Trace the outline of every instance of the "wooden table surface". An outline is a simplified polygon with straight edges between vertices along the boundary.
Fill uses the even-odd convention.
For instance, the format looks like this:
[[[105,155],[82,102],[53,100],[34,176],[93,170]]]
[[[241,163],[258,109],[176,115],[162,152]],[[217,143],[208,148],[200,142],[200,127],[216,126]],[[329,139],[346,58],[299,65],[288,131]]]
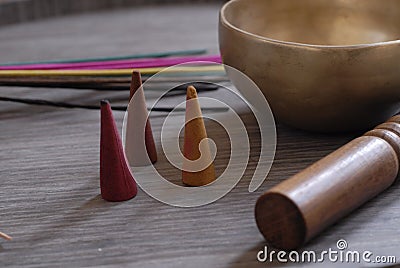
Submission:
[[[99,193],[99,111],[94,111],[28,106],[20,104],[0,103],[0,229],[14,237],[13,242],[0,241],[0,267],[87,266],[173,267],[238,267],[267,266],[258,262],[255,254],[266,245],[255,224],[254,207],[257,197],[263,192],[341,146],[359,134],[339,135],[313,134],[277,125],[278,140],[276,157],[268,178],[256,193],[248,193],[247,188],[258,158],[259,137],[253,117],[245,112],[241,115],[249,130],[252,156],[244,177],[233,191],[213,204],[193,209],[176,208],[160,203],[140,191],[135,199],[120,203],[110,203],[102,200]],[[116,11],[71,16],[0,28],[0,61],[30,60],[115,55],[186,49],[207,48],[212,53],[218,52],[217,27],[219,4],[206,4],[135,8]],[[395,255],[400,262],[400,184],[396,184],[382,194],[314,239],[301,250],[314,250],[320,252],[329,248],[336,249],[336,241],[345,238],[351,250],[369,250],[376,255]],[[87,90],[0,87],[0,95],[37,98],[93,104],[106,97],[114,103],[125,103],[128,96],[128,92],[99,92]],[[164,117],[156,114],[151,120],[158,145],[160,128]],[[224,132],[217,126],[207,123],[210,137],[224,137]],[[222,171],[227,159],[221,156],[216,164],[217,173]],[[122,124],[123,112],[114,112],[119,128]],[[163,170],[172,180],[180,174]],[[223,144],[217,149],[224,154],[229,148]],[[216,91],[211,96],[224,96],[224,92]]]

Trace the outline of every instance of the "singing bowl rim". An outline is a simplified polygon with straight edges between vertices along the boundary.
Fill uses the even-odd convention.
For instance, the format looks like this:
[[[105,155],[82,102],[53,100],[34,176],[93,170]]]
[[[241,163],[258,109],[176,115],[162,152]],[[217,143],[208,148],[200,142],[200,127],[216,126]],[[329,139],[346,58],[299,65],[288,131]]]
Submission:
[[[220,23],[226,27],[236,31],[244,35],[260,40],[264,41],[268,43],[277,44],[286,46],[308,48],[333,49],[349,49],[368,48],[381,46],[398,44],[400,43],[400,39],[378,42],[368,43],[362,44],[340,45],[330,45],[310,44],[298,42],[280,40],[252,33],[235,26],[226,18],[226,11],[233,3],[247,0],[230,0],[223,5],[220,11]]]

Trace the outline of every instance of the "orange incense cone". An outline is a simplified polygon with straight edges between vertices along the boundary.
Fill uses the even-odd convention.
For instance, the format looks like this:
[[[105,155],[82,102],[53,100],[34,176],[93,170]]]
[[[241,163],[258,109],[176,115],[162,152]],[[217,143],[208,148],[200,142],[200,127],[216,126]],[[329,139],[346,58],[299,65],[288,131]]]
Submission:
[[[215,181],[215,172],[209,145],[207,139],[204,147],[203,145],[201,153],[199,147],[201,141],[207,138],[206,130],[202,116],[200,105],[198,101],[196,89],[192,86],[188,86],[187,91],[186,114],[185,118],[184,143],[183,154],[185,158],[183,161],[182,180],[184,184],[191,186],[203,186]],[[195,160],[200,161],[193,167],[190,162]],[[186,171],[188,170],[193,170],[194,172]]]
[[[136,71],[133,71],[130,89],[130,103],[128,110],[128,115],[126,131],[126,137],[125,148],[128,161],[131,166],[142,166],[149,165],[157,161],[157,153],[151,127],[150,122],[148,119],[148,113],[143,90],[140,72]],[[135,98],[131,101],[133,97]]]
[[[125,154],[124,154],[121,140],[113,117],[110,105],[107,101],[101,101],[101,126],[100,149],[100,185],[102,198],[108,201],[124,201],[133,198],[137,193],[137,187],[126,160]]]

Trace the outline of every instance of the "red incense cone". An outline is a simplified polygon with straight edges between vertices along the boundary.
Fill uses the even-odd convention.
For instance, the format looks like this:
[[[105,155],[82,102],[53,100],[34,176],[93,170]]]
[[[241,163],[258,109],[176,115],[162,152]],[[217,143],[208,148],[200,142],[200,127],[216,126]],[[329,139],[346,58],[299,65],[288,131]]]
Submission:
[[[108,201],[124,201],[133,198],[137,193],[137,187],[126,160],[121,141],[112,113],[110,105],[107,101],[101,101],[101,127],[100,150],[100,185],[102,198]]]
[[[130,89],[130,104],[128,108],[128,115],[126,131],[126,135],[125,148],[128,161],[131,166],[142,166],[149,165],[157,161],[157,153],[151,127],[150,122],[148,119],[148,113],[143,90],[140,72],[136,71],[133,71]],[[135,94],[134,101],[131,100]]]

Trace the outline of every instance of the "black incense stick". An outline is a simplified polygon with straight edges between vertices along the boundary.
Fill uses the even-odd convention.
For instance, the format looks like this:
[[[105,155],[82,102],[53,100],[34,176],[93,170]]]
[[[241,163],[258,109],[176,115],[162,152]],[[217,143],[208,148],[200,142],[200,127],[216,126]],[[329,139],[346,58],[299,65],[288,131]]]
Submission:
[[[27,81],[28,82],[20,81],[10,81],[4,82],[0,80],[0,86],[26,87],[32,87],[55,88],[82,89],[104,91],[129,91],[130,87],[130,83],[91,83],[69,82],[59,82]],[[195,86],[198,92],[209,91],[217,90],[219,88],[217,84],[194,82],[191,85]],[[189,84],[188,82],[187,84],[183,84],[174,88],[169,92],[176,91],[174,92],[181,91],[186,94],[186,89]],[[148,89],[152,89],[150,86]]]
[[[32,105],[47,106],[63,108],[76,108],[94,110],[99,110],[101,106],[97,105],[90,105],[76,104],[64,102],[48,101],[49,100],[37,99],[16,98],[6,97],[0,96],[0,101],[9,102],[20,103]],[[164,112],[181,111],[179,112],[185,111],[185,108],[163,107],[155,107],[147,109],[156,112]],[[229,109],[225,107],[206,107],[201,110],[215,112],[224,112]],[[128,106],[112,106],[112,109],[116,111],[126,111]]]

